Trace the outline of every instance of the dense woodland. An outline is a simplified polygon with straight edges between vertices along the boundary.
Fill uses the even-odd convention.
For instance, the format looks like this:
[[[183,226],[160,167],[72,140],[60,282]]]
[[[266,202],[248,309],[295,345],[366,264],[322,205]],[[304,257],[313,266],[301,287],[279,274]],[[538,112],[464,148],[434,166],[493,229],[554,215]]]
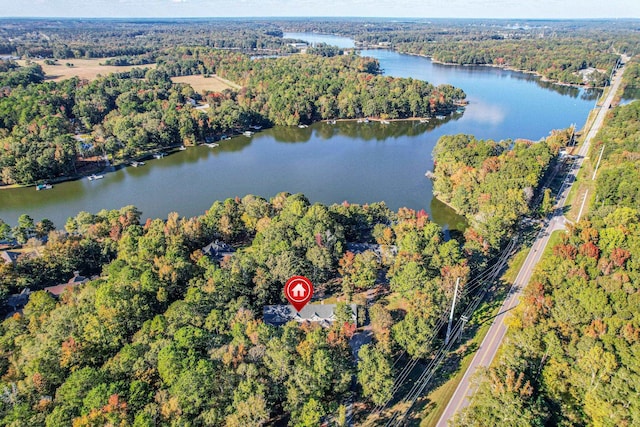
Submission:
[[[573,133],[572,128],[561,131],[554,131],[551,136],[540,142],[535,142],[520,140],[514,141],[508,140],[497,142],[490,140],[479,140],[469,135],[442,136],[433,151],[434,162],[433,185],[435,196],[452,207],[467,218],[472,226],[467,232],[467,238],[472,237],[485,247],[497,247],[513,230],[519,218],[530,214],[535,194],[539,194],[542,180],[560,149],[570,141]]]
[[[464,92],[449,85],[434,86],[422,81],[381,76],[378,61],[353,55],[333,57],[309,55],[253,60],[244,54],[205,48],[175,48],[164,50],[157,57],[157,68],[148,70],[140,69],[104,76],[90,82],[75,78],[58,82],[43,82],[43,71],[37,64],[19,68],[11,61],[0,62],[0,79],[5,85],[0,98],[0,182],[7,184],[29,184],[62,176],[76,176],[80,157],[108,155],[115,162],[138,157],[153,150],[179,145],[192,145],[255,125],[295,125],[323,119],[364,117],[401,118],[442,114],[455,109],[455,102],[465,98]],[[169,77],[185,75],[214,73],[241,84],[243,89],[199,95],[187,84],[173,84]],[[196,109],[188,100],[201,98],[211,106],[207,110]],[[74,136],[81,133],[89,135],[79,139]]]
[[[140,213],[134,208],[79,215],[65,223],[66,233],[52,231],[40,257],[23,259],[16,266],[2,265],[5,286],[28,285],[38,289],[47,284],[43,275],[38,283],[38,269],[66,272],[101,267],[101,278],[64,294],[58,303],[45,291],[34,292],[22,315],[15,314],[0,327],[0,366],[4,399],[0,400],[2,425],[82,426],[108,423],[139,426],[174,425],[256,425],[282,417],[292,425],[316,427],[327,415],[333,424],[344,425],[344,399],[352,392],[352,375],[360,380],[362,397],[375,403],[388,399],[392,382],[392,356],[399,348],[417,356],[428,355],[431,330],[452,295],[455,277],[468,277],[469,268],[457,240],[444,241],[440,228],[423,213],[402,209],[394,214],[383,205],[311,205],[303,196],[282,194],[269,201],[252,196],[215,203],[204,216],[185,220],[172,213],[165,221],[156,219],[139,226]],[[352,295],[373,287],[384,272],[392,290],[407,298],[406,308],[391,310],[377,303],[369,311],[376,342],[362,348],[359,365],[354,363],[348,341],[356,329],[347,314],[331,328],[288,326],[276,328],[261,323],[262,305],[283,302],[282,285],[291,275],[302,274],[312,279],[318,288],[348,300]],[[217,263],[204,256],[199,249],[215,237],[240,247],[236,254]],[[382,258],[370,251],[354,254],[345,250],[347,242],[377,242],[382,249]]]
[[[287,29],[341,34],[354,38],[361,47],[382,46],[402,52],[428,56],[439,62],[463,65],[491,65],[538,73],[548,79],[565,83],[603,86],[608,80],[609,74],[621,52],[637,53],[640,45],[640,38],[634,28],[638,26],[636,21],[575,21],[479,20],[416,19],[401,22],[388,20],[353,22],[336,21],[308,22],[287,22],[282,25]],[[586,81],[576,72],[591,67],[602,70],[589,75]]]
[[[604,143],[605,148],[597,179],[593,204],[587,218],[570,227],[539,265],[525,293],[523,301],[509,321],[510,330],[498,361],[484,376],[472,405],[456,422],[461,426],[481,426],[497,422],[521,426],[561,425],[626,426],[640,425],[640,298],[640,213],[638,209],[640,197],[638,159],[640,155],[640,103],[615,108],[595,140],[590,153],[591,159],[598,155]],[[638,84],[638,64],[630,66],[626,84]]]

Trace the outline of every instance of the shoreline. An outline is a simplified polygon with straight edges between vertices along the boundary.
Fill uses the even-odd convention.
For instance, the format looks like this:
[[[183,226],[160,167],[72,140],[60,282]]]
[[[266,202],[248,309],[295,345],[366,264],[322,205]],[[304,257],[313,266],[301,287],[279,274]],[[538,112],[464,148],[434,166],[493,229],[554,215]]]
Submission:
[[[462,64],[440,61],[433,58],[433,56],[422,54],[406,52],[393,49],[389,49],[400,54],[402,54],[430,59],[432,63],[446,66],[477,67],[485,67],[502,69],[507,71],[518,72],[533,75],[539,77],[542,82],[554,84],[560,86],[572,87],[586,89],[603,89],[603,87],[597,87],[580,84],[562,82],[555,80],[549,78],[536,71],[525,70],[516,68],[508,65],[486,64]]]
[[[58,177],[40,180],[49,184],[57,184],[84,179],[94,174],[107,174],[129,166],[132,160],[127,160],[99,169],[93,169],[85,173],[81,173],[71,176]],[[452,116],[449,114],[443,119],[438,119],[434,117],[412,117],[392,119],[391,118],[385,119],[378,117],[368,117],[369,123],[375,123],[384,124],[383,121],[392,122],[420,122],[424,124],[445,122],[443,121]],[[148,160],[156,152],[166,150],[168,155],[178,151],[179,145],[168,147],[164,147],[151,150],[137,157],[141,160]],[[335,119],[322,119],[311,122],[309,126],[320,123],[327,124],[332,121],[345,123],[352,122],[356,122],[365,118],[337,118]],[[0,185],[0,191],[28,188],[37,186],[38,182],[28,184],[16,184]],[[195,147],[205,145],[203,143],[193,146]],[[293,128],[298,127],[298,125],[287,126]],[[232,135],[235,136],[241,136],[242,134]],[[426,122],[421,122],[426,119]],[[468,103],[461,106],[468,105]]]
[[[118,163],[105,166],[100,169],[95,168],[91,168],[85,172],[70,176],[63,176],[40,180],[44,183],[55,185],[67,182],[81,180],[96,174],[100,174],[101,175],[115,172],[123,168],[128,167],[133,160],[125,160]],[[164,150],[173,153],[180,150],[176,149],[181,146],[179,145],[151,150],[141,155],[137,158],[146,160],[155,153]],[[35,187],[40,183],[31,183],[29,184],[16,184],[0,185],[0,191],[4,190],[21,189],[26,188]]]

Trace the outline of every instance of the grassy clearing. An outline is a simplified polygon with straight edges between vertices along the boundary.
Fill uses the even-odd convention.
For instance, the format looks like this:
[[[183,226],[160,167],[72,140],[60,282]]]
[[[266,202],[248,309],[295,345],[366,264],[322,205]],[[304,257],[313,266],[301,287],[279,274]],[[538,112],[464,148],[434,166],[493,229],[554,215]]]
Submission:
[[[104,62],[109,58],[97,58],[93,59],[64,59],[58,60],[56,65],[46,65],[43,60],[37,60],[31,61],[40,65],[45,73],[46,80],[59,81],[75,77],[82,79],[93,80],[102,75],[107,75],[111,73],[125,72],[135,68],[155,68],[156,64],[150,64],[139,66],[113,66],[99,65]],[[22,66],[26,65],[26,60],[18,60],[18,64]],[[66,66],[66,62],[74,65],[72,67]]]
[[[566,232],[562,230],[557,230],[552,233],[546,246],[542,256],[541,261],[550,256],[553,255],[553,247],[562,242],[562,237]]]
[[[186,83],[192,86],[195,91],[201,93],[205,91],[216,92],[221,92],[226,89],[239,89],[240,86],[230,81],[214,75],[205,78],[203,75],[192,75],[190,76],[186,76],[174,77],[171,79],[173,83]]]
[[[388,302],[387,309],[390,311],[398,310],[402,310],[406,311],[408,308],[409,302],[406,298],[402,297],[400,293],[392,292],[385,298]]]

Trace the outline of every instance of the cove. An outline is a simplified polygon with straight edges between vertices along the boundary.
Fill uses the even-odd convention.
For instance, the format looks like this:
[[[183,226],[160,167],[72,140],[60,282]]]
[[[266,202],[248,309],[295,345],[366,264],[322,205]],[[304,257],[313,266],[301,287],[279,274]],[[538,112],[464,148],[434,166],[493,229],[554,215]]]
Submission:
[[[487,67],[463,67],[435,64],[430,59],[382,50],[370,50],[361,54],[377,58],[386,75],[422,79],[434,84],[449,83],[466,91],[470,103],[463,113],[427,123],[403,122],[359,124],[355,122],[317,123],[307,128],[277,127],[260,132],[250,137],[238,136],[213,148],[202,146],[175,153],[137,168],[124,168],[97,181],[80,180],[55,185],[51,190],[39,191],[29,188],[0,191],[0,217],[14,226],[19,215],[26,213],[36,220],[49,217],[60,229],[68,217],[81,211],[96,212],[102,209],[115,209],[134,204],[143,212],[143,218],[164,218],[173,211],[187,217],[203,214],[217,200],[253,194],[269,198],[282,191],[305,194],[312,203],[368,203],[383,201],[393,210],[404,207],[427,210],[439,224],[457,228],[462,220],[443,204],[433,200],[431,183],[423,174],[433,167],[431,153],[439,137],[446,134],[467,133],[490,139],[521,138],[538,140],[556,128],[564,128],[574,124],[581,129],[600,92],[545,83],[533,75]],[[351,39],[313,34],[308,41],[354,45]],[[286,33],[284,37],[302,39],[306,35]]]

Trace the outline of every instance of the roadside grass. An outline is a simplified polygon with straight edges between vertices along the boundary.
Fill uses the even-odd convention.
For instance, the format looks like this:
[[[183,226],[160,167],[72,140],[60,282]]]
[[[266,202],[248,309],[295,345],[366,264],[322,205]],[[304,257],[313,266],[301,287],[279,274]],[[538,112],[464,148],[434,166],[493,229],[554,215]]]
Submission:
[[[546,258],[547,258],[553,254],[553,247],[562,242],[562,237],[565,231],[561,230],[557,230],[551,233],[548,243],[546,247],[540,260],[542,262]]]
[[[55,65],[51,65],[45,64],[44,60],[30,60],[40,65],[45,73],[45,80],[59,81],[78,76],[81,79],[94,80],[100,75],[104,76],[109,74],[129,71],[134,68],[155,68],[156,64],[149,64],[133,66],[115,66],[99,65],[110,58],[96,58],[92,59],[59,59]],[[22,66],[26,64],[27,60],[18,60],[18,64]],[[72,66],[65,66],[66,62],[74,65]]]

